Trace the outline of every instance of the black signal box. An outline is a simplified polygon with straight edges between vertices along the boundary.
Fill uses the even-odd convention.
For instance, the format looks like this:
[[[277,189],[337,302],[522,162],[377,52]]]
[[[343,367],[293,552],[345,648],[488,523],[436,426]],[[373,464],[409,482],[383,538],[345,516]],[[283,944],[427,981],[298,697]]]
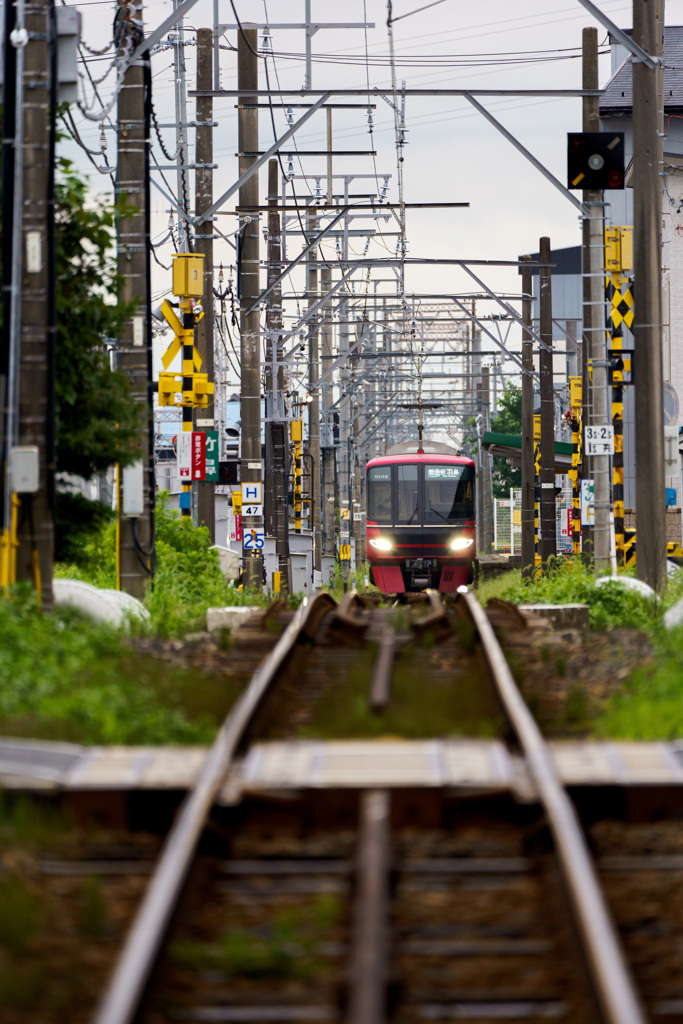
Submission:
[[[623,189],[625,185],[624,142],[624,132],[593,132],[589,133],[568,133],[568,188],[586,190]]]

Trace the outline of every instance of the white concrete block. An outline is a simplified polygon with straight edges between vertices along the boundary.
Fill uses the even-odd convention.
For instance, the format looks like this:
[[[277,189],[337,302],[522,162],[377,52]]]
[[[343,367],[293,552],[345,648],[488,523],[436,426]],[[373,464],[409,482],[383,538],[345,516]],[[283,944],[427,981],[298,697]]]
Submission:
[[[258,606],[228,606],[230,607],[207,608],[207,630],[211,632],[227,628],[234,632],[247,622],[256,614],[263,610]]]

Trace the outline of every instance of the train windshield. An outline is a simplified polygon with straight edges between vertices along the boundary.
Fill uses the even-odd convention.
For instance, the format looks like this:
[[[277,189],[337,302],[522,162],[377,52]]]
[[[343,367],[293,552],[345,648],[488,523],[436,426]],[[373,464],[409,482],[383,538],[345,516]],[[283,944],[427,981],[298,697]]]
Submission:
[[[424,524],[453,523],[474,518],[473,500],[474,496],[474,470],[472,466],[464,465],[443,465],[425,464],[425,479]]]
[[[369,520],[380,524],[392,522],[392,491],[391,484],[392,478],[391,465],[381,467],[375,467],[368,470],[368,482],[367,493],[368,503],[367,516]]]

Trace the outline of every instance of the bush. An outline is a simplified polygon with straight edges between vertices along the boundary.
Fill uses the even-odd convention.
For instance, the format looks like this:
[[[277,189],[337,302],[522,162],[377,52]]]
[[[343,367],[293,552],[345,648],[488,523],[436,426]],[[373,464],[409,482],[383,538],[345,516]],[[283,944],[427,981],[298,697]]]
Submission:
[[[67,606],[47,615],[38,610],[33,594],[27,588],[17,588],[10,599],[0,597],[0,733],[91,743],[203,743],[211,740],[216,722],[201,714],[191,720],[183,708],[185,686],[197,684],[199,673],[191,674],[166,666],[162,675],[155,660],[142,658],[121,645],[122,631],[89,620]]]
[[[537,576],[531,583],[520,579],[501,589],[499,596],[514,603],[548,603],[552,604],[579,603],[588,604],[591,629],[605,629],[618,626],[635,628],[643,630],[654,629],[659,620],[660,609],[658,600],[644,597],[633,591],[617,585],[596,586],[596,575],[577,560],[571,561],[559,560],[546,576]]]
[[[655,636],[653,646],[654,659],[638,667],[627,682],[623,690],[613,695],[595,724],[595,731],[599,737],[649,741],[683,738],[683,676],[680,668],[683,657],[683,629],[679,627],[669,631],[663,629]]]
[[[252,604],[265,604],[267,600],[261,592],[240,592],[223,576],[217,551],[212,549],[208,528],[194,526],[191,519],[168,507],[168,492],[161,492],[157,497],[155,528],[157,568],[153,581],[147,591],[144,602],[151,615],[151,623],[146,627],[136,624],[135,629],[147,628],[163,637],[180,635],[205,628],[205,615],[207,607]],[[102,587],[114,588],[116,584],[116,523],[110,523],[85,544],[77,563],[56,566],[56,575],[81,580]]]

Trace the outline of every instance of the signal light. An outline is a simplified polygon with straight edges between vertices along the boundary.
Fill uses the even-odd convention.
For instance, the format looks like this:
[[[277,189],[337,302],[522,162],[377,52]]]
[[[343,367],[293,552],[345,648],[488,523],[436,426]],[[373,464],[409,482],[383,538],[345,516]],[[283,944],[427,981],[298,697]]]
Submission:
[[[625,172],[624,159],[624,133],[619,132],[568,133],[568,188],[573,189],[590,190],[623,189]]]

